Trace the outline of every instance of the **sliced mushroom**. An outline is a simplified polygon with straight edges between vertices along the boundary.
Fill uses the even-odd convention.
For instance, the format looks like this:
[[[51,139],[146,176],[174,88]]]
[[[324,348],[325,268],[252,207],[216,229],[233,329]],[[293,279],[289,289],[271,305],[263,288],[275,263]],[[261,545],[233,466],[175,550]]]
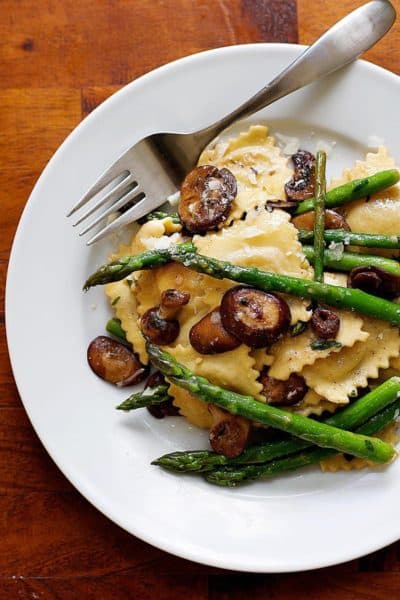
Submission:
[[[133,385],[142,381],[146,376],[148,372],[148,368],[142,365],[136,355],[125,345],[106,336],[97,336],[89,345],[87,352],[87,358],[90,368],[101,378],[109,382],[120,386]]]
[[[301,401],[304,397],[308,389],[304,378],[298,374],[292,373],[286,381],[278,380],[269,376],[268,373],[268,368],[264,368],[260,376],[260,381],[263,386],[262,394],[266,397],[268,403],[275,405],[293,405]]]
[[[215,228],[226,219],[237,192],[236,177],[227,169],[218,169],[213,166],[205,165],[193,169],[185,178],[181,187],[181,195],[178,210],[181,221],[190,233],[204,233]]]
[[[285,301],[280,296],[245,286],[237,286],[228,290],[223,296],[220,309],[222,323],[225,329],[244,343],[253,348],[260,348],[274,343],[288,331],[291,319],[290,309]]]
[[[153,342],[158,345],[167,345],[173,342],[178,337],[180,329],[179,321],[175,319],[167,320],[160,317],[159,312],[159,305],[146,311],[141,318],[141,328],[144,336]]]
[[[291,157],[294,164],[294,174],[292,179],[285,184],[285,191],[288,200],[298,201],[313,197],[315,184],[315,158],[313,154],[304,150],[300,150]]]
[[[218,453],[230,458],[234,458],[240,455],[246,446],[249,439],[251,429],[251,425],[250,421],[241,416],[233,415],[213,404],[209,404],[209,410],[213,419],[213,425],[210,430],[209,437],[210,444],[214,452]]]
[[[173,404],[173,400],[174,399],[170,398],[159,404],[150,405],[146,407],[149,413],[154,417],[158,419],[161,419],[167,416],[180,416],[179,409]],[[165,379],[163,374],[159,371],[155,371],[148,378],[144,389],[156,387],[165,384]]]
[[[160,305],[152,308],[145,312],[141,319],[141,326],[143,334],[156,344],[165,345],[172,343],[178,337],[180,329],[179,321],[175,317],[183,306],[187,304],[190,298],[190,294],[186,292],[175,289],[168,289],[162,292]]]
[[[400,277],[374,266],[362,266],[352,269],[348,278],[348,287],[357,288],[371,294],[390,299],[400,296]]]
[[[191,295],[187,292],[175,289],[168,289],[163,291],[161,295],[161,301],[160,305],[159,312],[160,317],[167,320],[174,319],[182,307],[188,303]]]
[[[310,323],[311,328],[317,337],[324,340],[334,340],[338,333],[340,326],[340,318],[333,310],[319,306],[313,311]]]
[[[325,212],[325,229],[340,229],[342,230],[351,231],[350,227],[344,217],[338,213],[332,210],[328,209]],[[311,211],[292,218],[291,222],[297,229],[302,230],[313,230],[314,226],[315,216],[315,211]]]
[[[295,201],[283,200],[276,199],[278,200],[267,201],[265,205],[266,210],[274,209],[275,208],[289,211],[290,212],[291,210],[296,208],[298,204],[299,203]]]
[[[242,343],[239,339],[227,331],[222,324],[220,310],[218,307],[206,315],[197,323],[191,329],[189,335],[190,342],[194,349],[201,354],[214,354],[226,352],[236,348]]]

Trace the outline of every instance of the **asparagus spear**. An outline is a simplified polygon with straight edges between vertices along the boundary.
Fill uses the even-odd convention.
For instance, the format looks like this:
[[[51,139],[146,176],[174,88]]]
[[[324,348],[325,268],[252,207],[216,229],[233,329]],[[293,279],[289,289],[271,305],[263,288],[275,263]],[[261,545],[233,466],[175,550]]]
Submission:
[[[173,383],[187,390],[207,403],[212,402],[231,413],[236,414],[272,427],[285,431],[319,446],[332,448],[379,463],[389,462],[393,457],[394,451],[390,445],[378,440],[364,436],[359,436],[347,431],[336,428],[303,416],[288,412],[260,402],[251,397],[229,391],[212,384],[204,378],[197,376],[184,366],[178,363],[172,356],[147,340],[147,351],[153,364],[157,368]]]
[[[133,394],[126,400],[116,407],[116,408],[127,412],[135,409],[163,403],[164,402],[171,399],[168,393],[169,385],[167,384],[161,384],[153,387],[146,387],[143,391]]]
[[[302,467],[320,462],[320,461],[336,454],[335,450],[329,449],[310,449],[287,457],[279,460],[275,460],[261,465],[248,465],[233,467],[217,468],[206,475],[206,480],[210,483],[225,487],[234,487],[247,481],[271,476],[298,469]],[[367,435],[369,436],[375,434],[391,422],[398,416],[400,409],[400,398],[395,402],[377,414],[356,430],[357,434]]]
[[[336,251],[328,248],[324,253],[324,264],[326,267],[341,271],[351,271],[353,268],[361,266],[375,266],[396,275],[400,275],[400,264],[398,261],[380,256],[371,255],[362,253],[344,252],[339,256]],[[315,252],[313,246],[303,245],[303,252],[311,264],[315,264]]]
[[[106,325],[106,329],[108,332],[124,341],[126,341],[126,334],[121,325],[121,321],[119,319],[113,318],[108,321]]]
[[[175,452],[167,454],[157,459],[151,463],[176,472],[204,472],[219,466],[262,463],[300,451],[311,446],[308,442],[295,438],[286,439],[268,442],[248,448],[238,457],[231,459],[207,450]],[[387,406],[398,400],[398,394],[400,394],[400,378],[392,377],[375,389],[334,415],[326,419],[324,423],[343,429],[352,429],[362,424]]]
[[[167,263],[172,260],[173,249],[169,248],[168,249],[150,250],[137,255],[127,256],[121,258],[106,265],[101,266],[86,282],[83,289],[86,291],[91,287],[97,285],[102,285],[114,281],[118,281],[123,279],[131,273],[135,271],[146,269],[159,267]],[[195,246],[190,243],[183,243],[174,248],[183,255],[187,252],[196,252]]]
[[[361,246],[375,248],[396,249],[400,249],[400,236],[396,235],[387,235],[363,233],[349,232],[350,231],[335,229],[337,230],[324,230],[324,238],[326,242],[331,242],[342,243],[345,245]],[[314,232],[307,230],[299,230],[298,235],[301,243],[312,242],[314,238]]]
[[[350,202],[356,199],[369,196],[374,194],[397,183],[400,178],[400,172],[396,169],[389,169],[361,179],[354,180],[331,190],[326,195],[326,208],[330,208],[337,207]],[[299,203],[293,214],[297,215],[313,210],[314,206],[314,198],[310,198]]]
[[[146,215],[145,219],[146,221],[155,220],[159,220],[164,219],[169,217],[174,222],[172,223],[180,224],[180,219],[178,214],[176,213],[170,213],[163,211],[159,210],[161,211],[154,211]]]
[[[262,271],[254,267],[242,267],[223,261],[197,254],[193,245],[186,242],[164,250],[152,250],[133,256],[128,256],[104,266],[88,278],[83,289],[87,290],[93,286],[123,279],[133,271],[157,267],[171,260],[178,262],[191,269],[220,279],[224,278],[250,285],[261,290],[280,292],[307,298],[333,306],[362,313],[375,318],[390,322],[394,325],[400,326],[400,305],[391,302],[356,289],[346,288],[289,276]]]
[[[314,243],[313,247],[314,253],[314,280],[318,282],[323,282],[324,258],[325,244],[324,240],[325,218],[325,212],[324,212],[326,196],[326,181],[325,177],[326,163],[326,153],[319,150],[316,157],[315,174],[315,188],[314,209],[315,213],[314,226]]]

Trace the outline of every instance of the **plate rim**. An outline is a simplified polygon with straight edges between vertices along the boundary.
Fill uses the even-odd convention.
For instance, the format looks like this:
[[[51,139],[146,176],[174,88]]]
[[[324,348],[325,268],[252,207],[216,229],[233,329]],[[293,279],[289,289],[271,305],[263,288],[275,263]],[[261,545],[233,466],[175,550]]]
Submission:
[[[14,342],[10,339],[8,322],[10,318],[11,284],[13,274],[14,256],[17,252],[24,225],[36,198],[40,196],[41,186],[46,174],[58,157],[75,139],[93,119],[97,119],[105,107],[109,107],[122,96],[129,93],[133,87],[158,75],[160,71],[167,72],[182,64],[194,62],[204,57],[224,53],[231,53],[264,49],[275,51],[295,51],[299,54],[308,47],[300,44],[275,43],[264,43],[239,44],[220,47],[191,54],[162,65],[133,80],[115,92],[78,123],[58,147],[42,171],[27,200],[18,223],[14,236],[8,262],[5,291],[5,326],[8,351],[13,375],[20,398],[31,424],[41,443],[50,457],[74,488],[98,510],[110,520],[129,533],[157,548],[181,558],[201,564],[237,571],[260,573],[277,573],[307,571],[340,564],[368,554],[394,542],[399,539],[399,534],[395,533],[390,537],[386,536],[375,544],[371,544],[361,552],[356,550],[341,553],[340,559],[314,561],[306,567],[302,564],[279,568],[275,567],[271,569],[264,567],[254,568],[248,565],[235,564],[232,560],[210,560],[193,550],[185,550],[182,544],[169,543],[160,536],[149,534],[138,526],[130,527],[115,515],[111,515],[98,498],[87,489],[79,477],[75,477],[54,450],[40,434],[40,426],[31,413],[28,402],[22,396],[17,374],[16,359],[13,348]],[[363,68],[375,72],[399,84],[400,76],[380,66],[359,58],[356,63]]]

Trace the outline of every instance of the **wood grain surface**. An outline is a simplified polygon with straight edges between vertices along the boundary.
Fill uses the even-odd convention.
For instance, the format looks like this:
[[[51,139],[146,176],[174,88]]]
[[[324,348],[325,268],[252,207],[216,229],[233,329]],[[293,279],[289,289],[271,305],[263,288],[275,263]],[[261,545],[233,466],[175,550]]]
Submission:
[[[243,598],[281,600],[369,600],[400,598],[400,545],[394,545],[359,560],[315,572],[281,575],[259,575],[232,573],[199,565],[171,556],[129,535],[110,522],[79,495],[48,457],[32,428],[21,404],[11,371],[7,353],[4,317],[4,292],[7,264],[13,236],[31,189],[53,152],[80,120],[122,85],[158,66],[180,57],[211,48],[239,43],[275,41],[309,43],[337,19],[360,4],[360,0],[319,0],[145,0],[0,0],[0,378],[0,598],[37,599],[123,598],[173,600],[239,600]],[[388,36],[367,54],[367,59],[400,74],[400,20]],[[399,0],[394,5],[400,11]]]

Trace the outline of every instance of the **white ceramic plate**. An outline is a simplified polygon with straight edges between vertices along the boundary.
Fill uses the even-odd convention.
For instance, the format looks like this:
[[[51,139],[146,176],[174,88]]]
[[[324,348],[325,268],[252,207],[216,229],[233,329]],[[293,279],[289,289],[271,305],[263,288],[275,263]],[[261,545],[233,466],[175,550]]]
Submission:
[[[86,363],[87,342],[103,332],[109,312],[100,287],[85,295],[80,291],[86,276],[105,260],[108,248],[105,244],[88,249],[64,215],[104,169],[124,150],[144,135],[161,130],[190,130],[209,124],[259,89],[303,50],[296,45],[262,44],[224,48],[188,57],[154,71],[125,87],[102,105],[77,127],[50,161],[29,199],[15,238],[8,275],[6,305],[8,343],[15,377],[23,402],[34,427],[52,458],[77,489],[108,517],[133,534],[162,549],[188,559],[230,569],[264,572],[306,570],[346,561],[382,547],[400,537],[398,507],[400,500],[400,460],[387,469],[325,475],[315,468],[230,491],[211,486],[199,478],[175,476],[150,465],[150,460],[170,450],[206,447],[205,435],[188,426],[181,418],[154,420],[145,410],[123,415],[113,407],[128,394],[104,383],[91,372]],[[255,118],[254,122],[268,121],[272,130],[301,137],[303,146],[313,150],[319,138],[337,143],[329,163],[329,175],[338,174],[344,166],[365,155],[369,135],[381,136],[394,154],[398,151],[399,113],[398,108],[399,78],[366,62],[358,62],[339,74],[276,103]]]

